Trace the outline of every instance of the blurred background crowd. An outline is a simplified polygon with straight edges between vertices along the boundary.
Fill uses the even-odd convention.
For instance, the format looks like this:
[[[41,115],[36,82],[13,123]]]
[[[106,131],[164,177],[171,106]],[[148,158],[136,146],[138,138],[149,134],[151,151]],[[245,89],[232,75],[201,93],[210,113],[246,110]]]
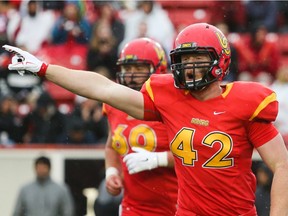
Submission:
[[[287,143],[288,137],[288,123],[287,119],[288,111],[287,93],[288,73],[288,1],[176,1],[132,1],[128,0],[118,1],[86,1],[80,0],[54,1],[2,0],[0,4],[0,45],[7,44],[18,46],[30,52],[47,62],[54,63],[76,69],[90,70],[104,75],[113,80],[117,71],[116,63],[119,52],[125,43],[135,38],[147,36],[154,39],[162,44],[167,54],[173,47],[173,41],[176,35],[187,25],[197,22],[205,22],[215,25],[221,29],[231,43],[232,59],[230,74],[226,77],[225,82],[235,81],[239,80],[260,82],[271,87],[277,92],[280,103],[280,112],[276,124]],[[101,103],[77,96],[43,79],[30,75],[20,79],[18,74],[6,70],[10,60],[8,52],[0,51],[0,144],[9,145],[25,143],[92,144],[98,144],[105,143],[107,134],[106,119],[102,116]]]
[[[2,0],[0,4],[0,45],[8,44],[17,46],[28,51],[44,61],[62,65],[70,68],[88,70],[103,74],[114,81],[117,70],[116,63],[119,52],[127,42],[135,38],[147,36],[161,43],[168,55],[173,46],[173,41],[178,33],[187,25],[198,22],[205,22],[215,25],[222,30],[230,42],[232,51],[232,62],[230,68],[230,73],[223,82],[239,81],[255,81],[271,87],[277,94],[279,102],[279,114],[275,123],[288,146],[288,1],[251,1],[247,0],[237,1],[163,1],[159,0],[149,1],[134,1],[130,0],[108,1],[94,1],[74,0],[60,1]],[[104,145],[107,137],[107,120],[102,114],[102,104],[74,94],[48,81],[29,74],[20,79],[17,72],[9,72],[7,67],[11,58],[8,53],[0,48],[0,145],[7,146],[30,144],[81,145]],[[259,181],[257,194],[261,194],[261,199],[270,199],[262,195],[271,185],[271,174],[261,164],[254,167]],[[262,182],[263,173],[268,176]],[[248,97],[252,92],[247,92]]]

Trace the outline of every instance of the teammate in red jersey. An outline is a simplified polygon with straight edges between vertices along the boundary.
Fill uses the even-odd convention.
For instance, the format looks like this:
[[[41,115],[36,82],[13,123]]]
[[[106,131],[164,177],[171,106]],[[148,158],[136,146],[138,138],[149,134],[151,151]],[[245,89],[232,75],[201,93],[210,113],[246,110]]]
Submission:
[[[109,193],[116,196],[124,188],[124,194],[121,205],[121,216],[137,216],[141,215],[150,216],[174,216],[176,211],[177,197],[178,188],[176,175],[174,169],[174,161],[172,153],[169,150],[169,142],[165,125],[159,122],[137,120],[129,115],[104,103],[103,111],[107,116],[110,128],[105,150],[106,176],[106,187]],[[119,83],[139,91],[145,81],[149,78],[151,74],[162,74],[167,73],[167,61],[164,51],[159,43],[147,38],[140,38],[127,43],[122,50],[117,63],[120,69],[116,76]],[[136,152],[132,152],[131,148]]]
[[[221,86],[221,80],[229,72],[230,56],[230,49],[227,40],[221,31],[214,26],[204,23],[197,23],[186,27],[176,36],[175,47],[170,53],[172,74],[153,75],[146,82],[140,92],[115,83],[95,73],[71,70],[57,65],[47,65],[30,54],[17,48],[5,45],[5,49],[16,54],[9,66],[9,70],[16,70],[23,74],[24,70],[30,71],[74,92],[109,104],[138,119],[162,121],[166,126],[170,143],[170,148],[174,155],[176,172],[178,179],[178,207],[176,215],[181,216],[192,215],[256,215],[254,194],[256,185],[255,178],[251,170],[252,154],[254,147],[258,151],[260,156],[274,174],[271,192],[270,216],[288,215],[288,154],[282,138],[271,122],[275,120],[278,110],[275,92],[259,84],[251,82],[237,82]]]

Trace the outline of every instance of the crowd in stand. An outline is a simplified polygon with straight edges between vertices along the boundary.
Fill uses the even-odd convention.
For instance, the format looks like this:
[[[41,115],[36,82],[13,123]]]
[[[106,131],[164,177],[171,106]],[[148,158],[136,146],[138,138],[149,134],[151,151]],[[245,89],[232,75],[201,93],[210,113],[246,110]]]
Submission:
[[[223,31],[230,41],[232,48],[232,61],[230,73],[225,82],[240,80],[260,82],[273,87],[279,96],[280,106],[280,113],[286,113],[287,108],[285,96],[288,80],[286,75],[281,75],[288,69],[283,56],[284,51],[279,44],[279,35],[287,33],[288,3],[277,1],[235,1],[231,2],[215,1],[204,2],[203,5],[190,1],[179,2],[172,4],[166,1],[55,1],[33,1],[29,0],[15,1],[8,0],[0,2],[0,45],[7,44],[15,45],[32,53],[50,63],[55,63],[77,69],[86,69],[104,74],[114,81],[117,70],[116,62],[120,51],[126,42],[134,38],[146,36],[154,39],[162,44],[168,56],[173,46],[174,37],[185,25],[190,24],[188,20],[181,22],[173,18],[173,11],[191,8],[191,12],[197,10],[197,18],[201,21],[199,9],[210,15],[210,19],[205,21],[215,25]],[[0,143],[7,145],[25,143],[35,143],[88,144],[105,143],[107,135],[107,122],[101,111],[102,107],[99,103],[73,94],[33,75],[20,79],[18,73],[8,72],[9,55],[1,49],[0,54]],[[275,124],[280,127],[287,144],[287,122],[280,119]]]
[[[275,124],[283,136],[285,142],[288,147],[288,63],[287,59],[288,46],[279,42],[279,37],[288,34],[288,1],[203,1],[201,6],[200,1],[178,1],[172,4],[167,1],[82,1],[73,0],[60,1],[2,0],[0,4],[0,45],[8,44],[17,46],[30,52],[43,60],[72,68],[88,70],[103,74],[114,81],[117,70],[116,63],[119,53],[125,43],[135,38],[146,36],[154,39],[162,44],[167,54],[172,49],[175,36],[186,25],[191,24],[189,19],[184,20],[174,19],[173,11],[178,11],[191,9],[195,16],[193,21],[205,21],[215,25],[226,35],[230,42],[232,53],[232,62],[230,66],[230,73],[224,81],[228,82],[240,80],[260,82],[271,87],[277,94],[279,102],[279,114],[276,120]],[[106,140],[108,131],[106,117],[102,115],[102,105],[98,102],[73,94],[31,74],[20,79],[17,71],[11,73],[7,69],[10,59],[7,52],[0,48],[0,145],[29,144],[64,144],[91,145],[104,144]],[[267,188],[271,186],[269,171],[260,164],[257,170],[258,186],[256,197],[261,193],[261,199],[270,203],[269,196],[264,196]],[[261,182],[264,175],[269,175]]]

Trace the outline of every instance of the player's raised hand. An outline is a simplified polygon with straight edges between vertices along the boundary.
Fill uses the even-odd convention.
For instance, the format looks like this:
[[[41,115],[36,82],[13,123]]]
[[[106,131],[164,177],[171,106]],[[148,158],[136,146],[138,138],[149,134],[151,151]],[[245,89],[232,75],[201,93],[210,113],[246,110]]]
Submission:
[[[134,152],[127,155],[123,158],[124,163],[125,162],[129,172],[129,174],[133,174],[146,170],[151,170],[160,166],[166,166],[168,165],[167,152],[151,152],[139,147],[131,147]]]
[[[5,50],[14,54],[12,58],[12,62],[8,67],[9,70],[17,70],[20,75],[24,75],[25,71],[28,71],[33,73],[36,75],[41,76],[45,76],[45,75],[48,65],[34,56],[28,52],[16,47],[8,45],[3,45],[5,46],[2,46]]]

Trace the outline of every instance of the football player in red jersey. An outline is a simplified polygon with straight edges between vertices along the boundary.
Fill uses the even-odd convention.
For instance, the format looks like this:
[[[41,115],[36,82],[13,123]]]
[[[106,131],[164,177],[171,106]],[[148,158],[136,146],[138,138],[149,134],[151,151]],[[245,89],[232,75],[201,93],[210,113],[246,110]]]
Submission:
[[[103,105],[103,113],[107,116],[110,130],[105,149],[106,179],[106,185],[107,191],[113,195],[118,195],[123,188],[124,194],[121,205],[120,211],[122,216],[137,216],[141,215],[150,216],[174,216],[176,211],[177,197],[178,188],[176,175],[174,169],[174,161],[172,153],[169,150],[169,142],[165,125],[159,122],[137,120],[129,115],[106,104]],[[164,51],[159,43],[147,38],[138,38],[126,44],[120,54],[117,64],[120,70],[116,75],[119,83],[139,91],[146,80],[153,74],[162,74],[167,73],[167,61]]]
[[[260,156],[274,174],[271,192],[270,216],[288,215],[288,153],[281,136],[272,123],[275,119],[278,111],[278,104],[275,93],[268,88],[258,83],[248,82],[235,82],[225,85],[221,85],[221,81],[228,72],[230,60],[230,50],[227,40],[221,31],[214,26],[204,23],[197,23],[186,27],[176,36],[175,47],[170,53],[173,76],[169,74],[156,74],[151,76],[143,86],[140,92],[115,83],[95,73],[72,70],[56,65],[47,65],[30,54],[18,48],[5,45],[5,49],[16,54],[12,59],[9,69],[18,71],[22,74],[27,70],[81,95],[107,103],[138,119],[162,121],[166,126],[171,150],[174,156],[176,173],[178,180],[178,207],[176,215],[181,216],[206,215],[256,215],[255,203],[255,195],[256,181],[251,169],[253,148],[257,149]]]

